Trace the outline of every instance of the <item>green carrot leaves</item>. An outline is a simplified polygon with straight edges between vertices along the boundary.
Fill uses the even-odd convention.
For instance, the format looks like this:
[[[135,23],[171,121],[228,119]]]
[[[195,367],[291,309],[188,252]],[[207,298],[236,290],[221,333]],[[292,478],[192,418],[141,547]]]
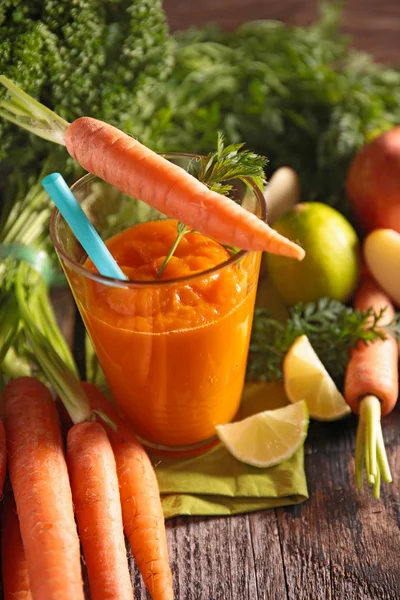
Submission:
[[[376,339],[385,339],[385,334],[400,338],[400,314],[388,325],[383,328],[380,324],[383,313],[376,314],[371,310],[364,312],[353,309],[335,300],[323,298],[316,303],[298,304],[290,309],[288,319],[285,323],[275,320],[263,309],[256,309],[254,318],[247,375],[248,379],[269,381],[282,379],[282,363],[285,355],[294,341],[301,335],[305,334],[328,371],[337,384],[341,383],[348,362],[350,349],[360,340],[366,343],[373,343]]]
[[[175,240],[163,262],[160,268],[157,273],[157,277],[160,277],[168,263],[173,255],[181,240],[185,234],[188,230],[187,226],[180,222],[178,222],[177,227],[177,236]]]
[[[243,150],[244,143],[225,145],[223,134],[219,131],[217,141],[217,150],[192,161],[190,165],[190,172],[211,190],[226,196],[233,190],[233,181],[239,181],[249,186],[251,182],[262,191],[266,183],[264,169],[267,159],[248,150]],[[190,230],[180,221],[177,225],[177,236],[157,274],[160,277],[175,251],[182,238]],[[235,253],[237,249],[229,248],[229,251]]]
[[[244,143],[232,144],[225,146],[223,133],[219,132],[217,142],[217,150],[205,157],[201,157],[199,161],[199,169],[197,175],[198,179],[211,189],[223,195],[227,195],[232,189],[232,183],[227,183],[233,180],[238,180],[248,185],[250,178],[260,190],[263,190],[266,182],[264,171],[267,161],[265,157],[256,154],[249,150],[243,150]]]

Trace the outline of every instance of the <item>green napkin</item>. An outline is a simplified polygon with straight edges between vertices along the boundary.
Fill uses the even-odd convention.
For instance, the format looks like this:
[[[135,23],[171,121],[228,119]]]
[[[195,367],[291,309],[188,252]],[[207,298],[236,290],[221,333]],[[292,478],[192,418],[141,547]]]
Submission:
[[[308,495],[303,463],[303,447],[291,459],[274,467],[263,469],[248,466],[238,461],[221,445],[201,456],[188,459],[175,459],[152,456],[162,496],[162,503],[166,519],[178,515],[222,515],[242,513],[280,506],[299,503],[307,499]]]
[[[168,518],[179,515],[223,515],[243,513],[269,508],[300,503],[308,498],[307,484],[304,469],[304,453],[302,447],[288,460],[274,467],[261,469],[245,465],[233,457],[223,446],[219,445],[205,454],[189,458],[168,458],[161,456],[151,455],[159,485],[165,517]],[[278,384],[246,384],[243,396],[240,419],[263,410],[277,408],[287,403],[282,387]],[[110,396],[104,375],[97,360],[88,337],[86,347],[87,379],[98,386]]]

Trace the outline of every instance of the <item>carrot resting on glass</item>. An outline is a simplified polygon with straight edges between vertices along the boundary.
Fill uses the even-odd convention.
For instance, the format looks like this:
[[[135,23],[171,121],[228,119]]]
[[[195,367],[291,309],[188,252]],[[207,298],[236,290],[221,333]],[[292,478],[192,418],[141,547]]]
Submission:
[[[92,600],[133,600],[133,593],[128,566],[122,520],[121,506],[114,455],[107,435],[102,425],[95,422],[84,422],[73,426],[68,432],[67,441],[67,460],[69,469],[72,493],[79,533],[88,574]]]
[[[368,483],[374,486],[375,496],[379,496],[380,478],[387,482],[391,482],[391,476],[385,449],[380,421],[381,417],[389,413],[396,404],[398,396],[398,346],[396,340],[391,336],[387,334],[385,339],[380,339],[367,345],[360,341],[352,351],[345,375],[344,396],[354,413],[359,414],[359,421],[356,446],[356,473],[357,487],[362,489],[362,473],[364,458]],[[389,298],[370,277],[362,281],[354,300],[354,308],[364,311],[372,309],[377,316],[384,309],[384,313],[379,323],[383,327],[391,322],[395,314],[394,308]]]
[[[3,593],[4,600],[32,600],[30,588],[27,563],[20,531],[20,526],[14,499],[11,489],[6,492],[3,504],[2,523],[2,571]]]
[[[8,467],[18,513],[28,569],[30,585],[33,598],[43,600],[84,600],[80,558],[80,547],[74,515],[71,491],[60,426],[55,404],[49,391],[40,381],[29,377],[20,377],[7,384],[2,393],[2,407],[8,454]]]
[[[271,228],[263,221],[233,201],[210,189],[183,169],[172,163],[113,126],[89,117],[82,117],[70,124],[26,94],[5,77],[1,76],[0,81],[9,91],[10,99],[0,104],[6,111],[0,109],[0,115],[35,134],[51,141],[65,145],[70,155],[86,170],[98,176],[123,192],[147,203],[169,217],[174,218],[223,244],[248,250],[269,252],[302,260],[305,254],[303,249]],[[21,106],[24,110],[22,117]]]
[[[118,129],[110,125],[89,117],[82,117],[73,122],[65,132],[65,142],[67,150],[74,159],[89,172],[95,174],[128,195],[138,198],[152,206],[169,217],[176,219],[223,244],[238,247],[245,250],[264,251],[287,256],[301,260],[305,254],[302,248],[273,230],[263,221],[233,201],[210,189],[183,169],[162,157]]]
[[[117,425],[116,433],[109,429],[109,434],[115,457],[119,482],[123,521],[125,532],[131,546],[132,552],[147,588],[153,600],[173,600],[172,576],[169,563],[164,519],[157,480],[150,459],[140,443],[132,432],[120,419],[109,401],[97,387],[88,383],[82,383],[92,409],[100,409]]]

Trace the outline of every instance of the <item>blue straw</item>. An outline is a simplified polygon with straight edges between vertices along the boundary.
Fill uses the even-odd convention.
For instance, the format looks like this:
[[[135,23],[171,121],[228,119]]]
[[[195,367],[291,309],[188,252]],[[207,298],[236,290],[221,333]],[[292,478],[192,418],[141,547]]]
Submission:
[[[118,265],[92,224],[89,220],[63,178],[60,173],[53,173],[42,179],[42,185],[49,195],[70,227],[76,237],[98,270],[101,275],[116,279],[127,280],[127,278]]]

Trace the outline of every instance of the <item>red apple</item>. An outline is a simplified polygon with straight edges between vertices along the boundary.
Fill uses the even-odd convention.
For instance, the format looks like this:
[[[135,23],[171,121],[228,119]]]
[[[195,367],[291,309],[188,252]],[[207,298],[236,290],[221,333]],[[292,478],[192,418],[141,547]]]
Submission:
[[[357,154],[352,161],[348,172],[346,184],[346,192],[352,206],[355,218],[359,226],[363,231],[368,232],[377,228],[388,228],[400,232],[400,125],[380,135],[364,146]]]

